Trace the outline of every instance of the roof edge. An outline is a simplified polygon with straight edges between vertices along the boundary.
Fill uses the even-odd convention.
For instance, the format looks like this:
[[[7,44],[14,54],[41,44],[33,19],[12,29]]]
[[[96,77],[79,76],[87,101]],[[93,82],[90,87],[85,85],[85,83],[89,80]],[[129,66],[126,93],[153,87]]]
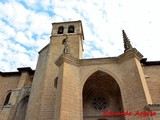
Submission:
[[[160,65],[160,61],[147,61],[147,58],[142,58],[140,62],[144,65],[147,66],[151,66]]]
[[[38,53],[40,54],[40,52],[41,52],[46,48],[48,47],[50,43],[49,42],[46,46],[41,49]]]
[[[22,72],[27,72],[31,75],[34,75],[35,71],[36,70],[33,70],[29,67],[24,67],[22,68],[17,68],[18,71],[12,72],[1,72],[0,70],[0,76],[8,76],[21,75]]]

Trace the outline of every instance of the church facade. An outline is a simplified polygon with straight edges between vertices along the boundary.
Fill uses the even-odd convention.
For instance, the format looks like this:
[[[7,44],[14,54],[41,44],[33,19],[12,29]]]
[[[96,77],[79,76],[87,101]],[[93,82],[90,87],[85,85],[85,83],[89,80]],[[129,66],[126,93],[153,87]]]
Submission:
[[[82,59],[83,47],[83,42],[84,38],[83,29],[81,21],[72,21],[68,22],[52,23],[52,30],[50,39],[50,43],[39,52],[39,56],[36,68],[36,70],[32,70],[30,67],[18,68],[18,72],[0,72],[0,120],[160,120],[160,61],[147,61],[137,49],[133,48],[124,30],[123,31],[124,53],[116,57],[97,58],[87,59]]]

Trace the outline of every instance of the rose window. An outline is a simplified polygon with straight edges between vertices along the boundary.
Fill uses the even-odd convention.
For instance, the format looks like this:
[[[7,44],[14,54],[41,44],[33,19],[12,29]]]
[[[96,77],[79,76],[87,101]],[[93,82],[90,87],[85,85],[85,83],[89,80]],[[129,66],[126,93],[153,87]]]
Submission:
[[[107,104],[106,99],[102,97],[97,97],[99,98],[94,98],[92,103],[93,107],[97,110],[104,110],[106,108]]]

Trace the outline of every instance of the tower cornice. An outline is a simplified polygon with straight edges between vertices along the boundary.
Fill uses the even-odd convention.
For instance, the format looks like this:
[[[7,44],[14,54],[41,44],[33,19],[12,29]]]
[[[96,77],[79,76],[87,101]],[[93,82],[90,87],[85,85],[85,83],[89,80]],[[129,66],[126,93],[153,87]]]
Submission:
[[[76,66],[80,66],[80,60],[73,57],[69,54],[62,53],[64,54],[61,54],[57,60],[56,59],[55,64],[59,67],[65,62]]]

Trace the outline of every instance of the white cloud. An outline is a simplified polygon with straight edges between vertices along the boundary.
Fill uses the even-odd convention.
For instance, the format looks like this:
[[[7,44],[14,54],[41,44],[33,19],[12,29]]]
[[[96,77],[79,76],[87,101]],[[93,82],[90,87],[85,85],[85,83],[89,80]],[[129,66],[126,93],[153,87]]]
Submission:
[[[31,0],[27,1],[29,0],[24,0],[24,1],[28,6],[33,7],[37,4],[35,3],[39,3],[41,1],[39,0]]]
[[[25,53],[23,52],[27,52],[26,49],[27,48],[25,48],[19,44],[15,44],[12,49],[15,51],[19,51]]]
[[[47,9],[52,6],[51,0],[44,0],[46,1],[43,0],[41,1],[40,1],[42,6],[43,6],[44,9]]]
[[[41,35],[45,33],[46,34],[51,33],[48,31],[51,31],[51,25],[52,21],[51,20],[51,16],[50,18],[47,14],[37,13],[31,13],[29,16],[28,20],[30,23],[29,28],[28,28],[31,32],[36,34]]]
[[[100,51],[94,50],[92,50],[91,56],[95,58],[103,57],[103,55]]]
[[[0,18],[4,19],[7,22],[12,26],[16,28],[16,30],[23,30],[27,28],[25,27],[28,27],[26,23],[27,21],[28,16],[30,11],[26,9],[25,8],[24,6],[19,3],[18,3],[14,1],[9,2],[11,3],[0,4],[0,12],[1,10]]]
[[[122,0],[104,0],[100,2],[96,0],[69,0],[44,0],[46,1],[34,0],[29,1],[25,0],[20,2],[13,0],[5,3],[0,2],[0,29],[0,39],[0,67],[0,71],[7,71],[16,70],[17,67],[22,66],[30,66],[34,69],[36,64],[38,54],[37,52],[49,43],[50,36],[52,24],[52,22],[58,22],[76,20],[82,20],[83,28],[85,37],[84,46],[84,55],[87,57],[101,57],[108,56],[106,57],[117,56],[124,52],[122,34],[121,30],[124,29],[126,32],[133,46],[137,48],[143,55],[151,60],[160,60],[160,56],[153,54],[160,50],[159,46],[160,42],[160,38],[159,34],[160,28],[160,17],[159,13],[160,9],[159,4],[159,0],[136,0],[132,1]],[[20,58],[26,58],[24,60]]]
[[[21,32],[17,32],[15,39],[17,42],[24,44],[28,42],[28,40],[24,33],[20,31]]]

